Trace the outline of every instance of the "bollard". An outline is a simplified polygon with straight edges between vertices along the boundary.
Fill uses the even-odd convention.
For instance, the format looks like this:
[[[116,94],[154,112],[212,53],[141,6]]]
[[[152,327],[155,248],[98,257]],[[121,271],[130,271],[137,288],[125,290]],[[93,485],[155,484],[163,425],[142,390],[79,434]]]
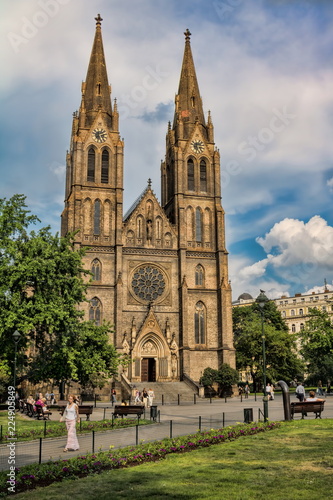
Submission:
[[[96,431],[92,430],[92,453],[94,453],[95,447],[95,432]]]
[[[222,426],[224,429],[225,425],[225,414],[223,411],[222,420]]]
[[[164,394],[162,394],[162,405],[164,405]]]
[[[136,445],[138,445],[139,441],[139,427],[138,425],[134,426],[136,427]]]
[[[178,394],[178,405],[180,405],[180,394]]]
[[[105,420],[106,414],[106,408],[104,408],[103,416],[103,420]]]
[[[196,404],[196,395],[194,392],[194,404]]]
[[[47,423],[45,419],[44,424],[44,437],[46,437],[46,425]]]
[[[170,420],[170,439],[172,439],[172,420]]]
[[[42,456],[42,438],[39,438],[39,464],[41,464]]]
[[[201,433],[201,426],[202,418],[203,417],[199,416],[199,430]]]

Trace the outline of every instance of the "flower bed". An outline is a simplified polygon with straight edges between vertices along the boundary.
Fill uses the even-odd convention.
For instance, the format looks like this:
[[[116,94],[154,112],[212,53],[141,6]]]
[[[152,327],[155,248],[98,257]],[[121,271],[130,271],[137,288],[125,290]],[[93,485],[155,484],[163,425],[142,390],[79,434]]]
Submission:
[[[253,435],[280,427],[278,422],[267,422],[250,425],[246,424],[240,424],[219,429],[173,438],[167,438],[163,440],[115,450],[111,452],[101,452],[93,454],[88,454],[66,460],[51,461],[41,464],[28,465],[15,470],[15,486],[13,491],[18,492],[34,488],[38,486],[46,486],[56,481],[60,481],[64,479],[82,477],[108,470],[131,466],[147,462],[159,460],[171,453],[184,453],[196,449],[236,439],[242,436]],[[0,495],[5,497],[8,492],[8,479],[7,472],[1,472],[0,477]]]

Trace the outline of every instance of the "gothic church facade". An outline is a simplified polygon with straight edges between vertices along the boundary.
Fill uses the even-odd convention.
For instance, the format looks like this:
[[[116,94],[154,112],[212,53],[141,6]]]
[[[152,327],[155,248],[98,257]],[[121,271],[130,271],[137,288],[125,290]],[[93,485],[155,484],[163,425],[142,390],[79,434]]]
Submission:
[[[166,138],[166,155],[161,167],[161,204],[156,197],[150,182],[128,212],[123,215],[124,143],[119,134],[119,119],[116,101],[111,102],[111,88],[108,80],[102,38],[100,15],[96,19],[96,30],[86,80],[82,85],[82,98],[79,111],[74,113],[70,147],[66,161],[65,207],[62,216],[62,235],[77,230],[75,245],[87,247],[83,265],[92,271],[93,277],[88,290],[88,302],[82,305],[87,317],[98,324],[105,320],[112,324],[114,331],[109,339],[119,351],[130,355],[131,362],[127,370],[127,377],[131,382],[168,381],[182,380],[186,376],[197,382],[206,367],[218,368],[223,362],[235,367],[232,328],[231,289],[228,277],[228,256],[225,243],[224,211],[221,205],[220,156],[214,142],[214,131],[210,113],[206,123],[190,43],[190,31],[185,31],[185,48],[178,92],[176,96],[173,124],[169,123]]]

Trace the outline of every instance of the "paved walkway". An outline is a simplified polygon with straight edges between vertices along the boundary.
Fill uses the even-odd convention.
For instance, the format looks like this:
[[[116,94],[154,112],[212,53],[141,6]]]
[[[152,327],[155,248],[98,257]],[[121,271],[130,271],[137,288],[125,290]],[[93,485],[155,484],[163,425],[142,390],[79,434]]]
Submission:
[[[257,396],[256,401],[254,396],[250,395],[248,399],[233,398],[226,401],[222,399],[204,400],[197,400],[197,404],[190,403],[162,405],[157,400],[157,405],[160,412],[160,422],[147,426],[140,426],[110,431],[79,435],[80,451],[63,453],[63,449],[66,442],[66,437],[42,439],[42,446],[40,450],[40,440],[16,443],[15,450],[16,466],[19,467],[26,464],[38,462],[40,451],[42,462],[50,460],[63,459],[101,450],[107,450],[111,447],[118,448],[142,442],[152,441],[172,436],[183,435],[201,430],[231,425],[240,422],[244,422],[244,409],[252,409],[254,421],[264,420],[259,410],[263,411],[262,396]],[[269,412],[268,416],[270,420],[284,420],[284,414],[282,396],[278,394],[274,401],[268,402]],[[111,419],[112,408],[110,403],[98,403],[91,417],[92,421],[102,420],[104,416]],[[9,446],[0,444],[0,470],[8,469]],[[333,397],[327,397],[322,418],[333,418]],[[53,411],[52,420],[58,420],[59,416],[58,412]],[[313,413],[307,418],[314,418]],[[146,415],[149,419],[149,408]],[[292,396],[290,400],[296,400]],[[302,418],[298,415],[296,419]]]

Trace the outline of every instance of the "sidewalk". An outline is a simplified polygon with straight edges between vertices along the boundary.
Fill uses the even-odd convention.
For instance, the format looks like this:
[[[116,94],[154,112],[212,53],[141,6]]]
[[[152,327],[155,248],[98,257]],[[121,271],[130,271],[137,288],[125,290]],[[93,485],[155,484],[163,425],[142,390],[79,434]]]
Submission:
[[[250,397],[241,401],[239,397],[226,400],[222,399],[204,400],[197,400],[197,404],[189,403],[184,403],[180,405],[165,405],[157,404],[160,415],[160,423],[156,423],[146,426],[137,426],[129,428],[81,435],[78,436],[80,447],[80,451],[62,453],[66,442],[66,436],[59,438],[48,438],[42,440],[41,458],[43,462],[50,460],[67,459],[71,457],[84,455],[93,451],[108,450],[112,447],[119,448],[138,443],[159,440],[170,436],[174,437],[198,431],[201,424],[201,430],[231,425],[237,422],[244,422],[244,409],[252,409],[254,421],[259,421],[259,410],[263,411],[262,395],[257,396],[257,402],[251,394]],[[16,461],[16,468],[23,465],[38,462],[40,450],[40,440],[26,442],[17,442],[15,447]],[[274,401],[268,401],[268,416],[271,421],[284,420],[284,414],[282,396],[278,394]],[[91,416],[91,421],[103,420],[105,410],[106,419],[111,418],[112,408],[110,403],[98,403]],[[0,470],[8,469],[9,447],[5,444],[0,446]],[[333,418],[333,397],[327,397],[322,418]],[[59,420],[58,411],[53,411],[52,420]],[[147,409],[146,418],[149,418],[149,409]],[[315,418],[312,413],[307,419]],[[263,420],[262,413],[260,419]],[[302,417],[297,416],[297,420]]]

